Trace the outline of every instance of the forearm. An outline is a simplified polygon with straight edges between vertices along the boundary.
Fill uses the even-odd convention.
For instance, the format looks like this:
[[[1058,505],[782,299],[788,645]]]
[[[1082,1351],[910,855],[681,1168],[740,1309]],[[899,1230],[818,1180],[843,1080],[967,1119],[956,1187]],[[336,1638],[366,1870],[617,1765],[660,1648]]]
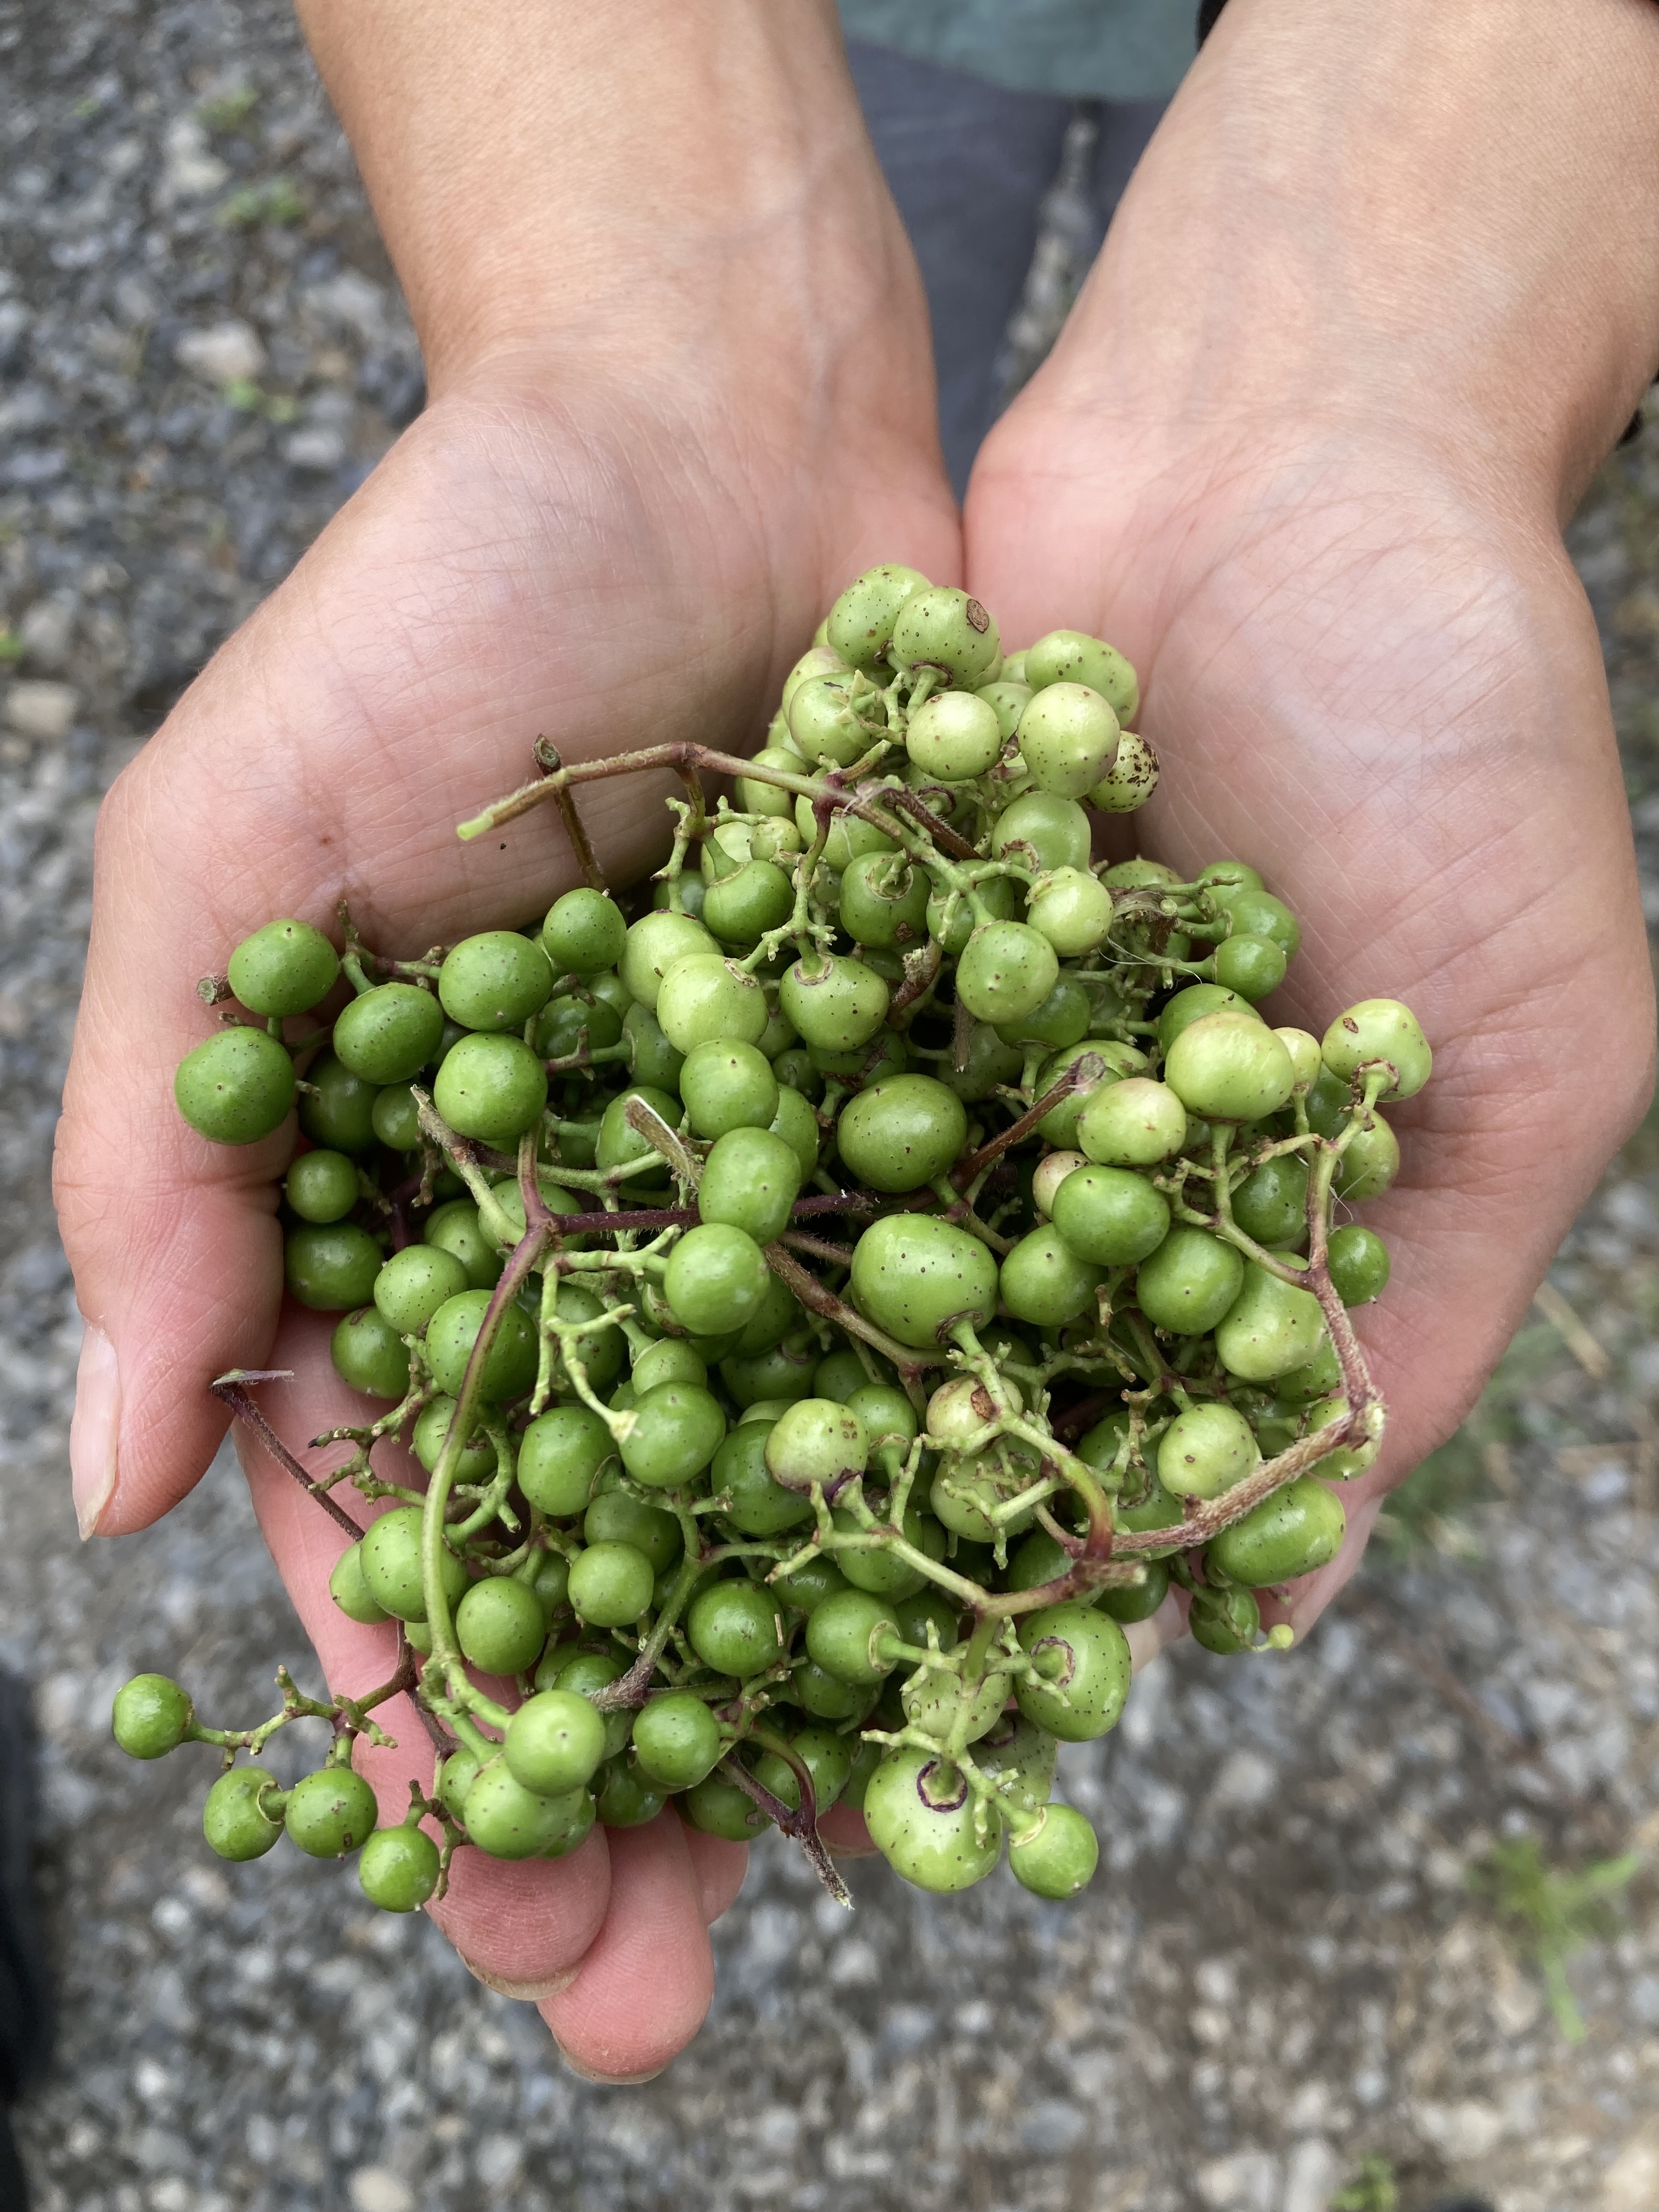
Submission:
[[[1307,423],[1401,431],[1457,449],[1461,463],[1525,473],[1568,507],[1620,428],[1659,356],[1659,9],[1650,0],[1231,0],[1133,183],[1067,340],[1066,374],[1082,398],[1091,381],[1114,410],[1182,437],[1295,412]]]
[[[848,230],[862,231],[875,278],[884,277],[884,201],[844,63],[831,0],[298,0],[302,25],[355,149],[438,386],[459,366],[525,343],[595,337],[627,346],[690,329],[704,332],[765,295],[781,320],[806,316],[813,293],[848,280]]]

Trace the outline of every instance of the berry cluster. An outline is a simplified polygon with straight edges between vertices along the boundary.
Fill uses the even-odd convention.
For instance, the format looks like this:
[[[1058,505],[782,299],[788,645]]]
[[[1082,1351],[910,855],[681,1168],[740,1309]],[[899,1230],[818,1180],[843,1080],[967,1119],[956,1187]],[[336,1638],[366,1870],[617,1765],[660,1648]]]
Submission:
[[[1259,1013],[1299,945],[1297,919],[1246,865],[1092,864],[1091,811],[1131,811],[1157,782],[1129,664],[1098,639],[1060,630],[1006,658],[982,605],[887,566],[844,592],[788,679],[765,747],[749,760],[684,744],[568,769],[544,749],[538,779],[461,829],[476,836],[551,798],[589,878],[532,928],[494,930],[401,962],[289,919],[255,931],[202,994],[240,1006],[178,1070],[179,1109],[205,1137],[234,1145],[270,1137],[295,1106],[305,1142],[283,1183],[288,1291],[330,1314],[339,1374],[387,1411],[332,1437],[349,1455],[313,1480],[264,1424],[246,1375],[215,1385],[348,1532],[330,1587],[350,1619],[400,1623],[398,1674],[370,1697],[307,1700],[283,1674],[283,1711],[254,1729],[207,1729],[176,1683],[142,1675],[117,1698],[116,1735],[139,1757],[207,1740],[226,1753],[204,1816],[213,1848],[246,1859],[289,1836],[319,1856],[355,1850],[369,1898],[408,1911],[438,1892],[455,1849],[548,1857],[662,1810],[734,1839],[775,1823],[806,1844],[833,1887],[817,1818],[848,1803],[901,1875],[936,1891],[980,1881],[1000,1857],[1038,1894],[1072,1895],[1096,1865],[1089,1823],[1051,1795],[1058,1746],[1109,1729],[1130,1686],[1125,1629],[1180,1593],[1196,1639],[1217,1654],[1272,1648],[1255,1595],[1330,1561],[1345,1533],[1340,1485],[1376,1456],[1383,1415],[1346,1314],[1387,1282],[1383,1243],[1332,1212],[1385,1189],[1400,1156],[1380,1105],[1423,1086],[1430,1049],[1403,1005],[1372,999],[1342,1012],[1321,1039]],[[680,775],[672,855],[635,920],[602,889],[573,793],[594,777],[666,766]],[[435,1741],[434,1781],[389,1827],[350,1759],[379,1704],[408,1688]],[[326,1762],[287,1791],[256,1760],[274,1729],[309,1716],[333,1724]],[[345,1482],[381,1510],[362,1527],[331,1494]],[[735,799],[707,799],[707,773],[730,775]]]

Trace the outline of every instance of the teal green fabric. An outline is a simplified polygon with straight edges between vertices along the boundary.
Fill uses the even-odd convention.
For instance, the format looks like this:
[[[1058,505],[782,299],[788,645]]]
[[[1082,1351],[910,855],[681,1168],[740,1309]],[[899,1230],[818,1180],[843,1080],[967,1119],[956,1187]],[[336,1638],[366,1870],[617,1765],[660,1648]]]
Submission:
[[[1196,0],[839,0],[846,36],[962,70],[1011,88],[1068,96],[1141,100],[1168,97],[1195,56]]]

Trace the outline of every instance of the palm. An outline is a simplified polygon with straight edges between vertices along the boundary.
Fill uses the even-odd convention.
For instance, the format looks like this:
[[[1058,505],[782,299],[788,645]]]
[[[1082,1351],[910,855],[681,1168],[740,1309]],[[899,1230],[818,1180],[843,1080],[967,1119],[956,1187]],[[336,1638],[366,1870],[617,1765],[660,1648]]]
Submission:
[[[1361,1536],[1376,1504],[1461,1418],[1510,1333],[1574,1212],[1640,1111],[1650,1082],[1652,997],[1627,825],[1593,621],[1549,523],[1502,522],[1411,453],[1286,442],[1245,465],[1214,455],[1137,481],[1134,454],[1047,403],[1040,382],[992,441],[968,504],[969,580],[1016,641],[1060,621],[1097,630],[1123,645],[1143,672],[1143,727],[1162,753],[1164,781],[1138,828],[1148,850],[1185,870],[1225,854],[1249,860],[1303,918],[1306,948],[1270,1012],[1320,1031],[1342,1006],[1366,994],[1401,995],[1418,1011],[1437,1054],[1434,1083],[1396,1118],[1406,1144],[1401,1182],[1366,1215],[1390,1242],[1396,1266],[1387,1299],[1365,1313],[1361,1332],[1393,1412],[1384,1454],[1362,1490]],[[1353,1544],[1295,1608],[1310,1619],[1358,1557]]]
[[[179,1121],[169,1095],[173,1066],[208,1023],[190,988],[259,921],[293,913],[327,924],[343,897],[372,945],[399,955],[541,913],[573,876],[556,816],[535,816],[478,846],[457,842],[454,823],[525,777],[538,731],[574,758],[687,736],[743,744],[757,737],[778,679],[835,589],[872,560],[896,554],[948,574],[957,559],[956,526],[926,421],[905,414],[926,374],[898,380],[842,453],[799,436],[718,451],[690,422],[630,420],[612,391],[594,422],[510,382],[440,402],[202,680],[113,794],[103,824],[91,965],[58,1155],[59,1208],[86,1308],[120,1346],[120,1486],[103,1531],[140,1528],[182,1494],[211,1455],[223,1419],[205,1385],[228,1366],[292,1368],[295,1380],[266,1389],[266,1411],[292,1443],[366,1413],[331,1370],[325,1321],[280,1308],[281,1253],[271,1184],[285,1166],[292,1135],[234,1152],[205,1145]],[[730,1899],[744,1854],[665,1820],[556,1863],[507,1868],[465,1853],[440,1917],[470,1962],[521,1995],[582,1970],[547,2009],[557,2033],[586,2063],[611,2075],[659,2066],[695,2028],[709,1992],[706,1922]],[[338,1531],[257,1450],[247,1462],[261,1522],[331,1686],[360,1692],[391,1672],[393,1632],[347,1623],[326,1596]],[[605,862],[624,884],[661,857],[665,816],[634,781],[599,786],[584,811]],[[386,1817],[401,1817],[410,1777],[430,1783],[432,1752],[404,1700],[389,1715],[400,1748],[370,1760]]]

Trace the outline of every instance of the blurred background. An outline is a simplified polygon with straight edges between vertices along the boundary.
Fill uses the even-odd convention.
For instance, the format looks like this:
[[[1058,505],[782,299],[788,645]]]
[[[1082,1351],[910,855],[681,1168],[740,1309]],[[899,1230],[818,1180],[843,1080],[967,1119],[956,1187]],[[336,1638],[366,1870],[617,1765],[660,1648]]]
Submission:
[[[1659,1127],[1614,1164],[1471,1422],[1395,1497],[1364,1573],[1295,1656],[1226,1663],[1184,1648],[1145,1677],[1115,1736],[1067,1754],[1071,1793],[1103,1830],[1103,1872],[1079,1903],[1044,1906],[1002,1875],[960,1901],[930,1900],[864,1863],[846,1916],[777,1838],[757,1849],[744,1898],[715,1931],[720,1986],[701,2039],[647,2087],[596,2089],[565,2072],[536,2014],[474,1984],[428,1923],[371,1914],[349,1871],[297,1857],[223,1867],[199,1838],[200,1773],[127,1762],[107,1737],[110,1695],[139,1667],[183,1674],[216,1712],[263,1711],[274,1665],[307,1656],[227,1456],[165,1526],[115,1544],[76,1545],[64,1452],[79,1326],[48,1200],[50,1146],[78,991],[98,799],[221,639],[279,579],[422,404],[419,356],[344,146],[283,7],[85,0],[75,9],[0,9],[0,1667],[29,1685],[40,1742],[34,1866],[58,1984],[56,2052],[15,2116],[38,2212],[652,2212],[753,2205],[866,2212],[1401,2212],[1473,2197],[1505,2212],[1652,2212],[1659,2194]],[[1604,637],[1650,915],[1659,921],[1659,417],[1606,466],[1571,536]],[[1012,385],[1040,357],[1078,277],[1081,220],[1063,169],[1006,364]],[[10,1746],[0,1787],[18,1805],[26,1767]]]

